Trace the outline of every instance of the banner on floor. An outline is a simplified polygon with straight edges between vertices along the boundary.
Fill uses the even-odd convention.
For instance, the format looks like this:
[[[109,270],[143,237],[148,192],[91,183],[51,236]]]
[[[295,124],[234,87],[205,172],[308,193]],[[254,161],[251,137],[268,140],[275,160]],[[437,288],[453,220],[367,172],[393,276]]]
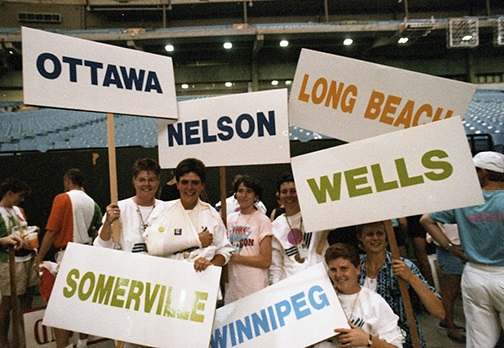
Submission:
[[[45,313],[43,325],[100,336],[147,346],[160,347],[165,346],[168,341],[173,346],[187,346],[187,337],[191,337],[191,346],[207,348],[210,338],[220,280],[221,268],[210,266],[203,272],[195,272],[193,263],[78,244],[69,242]]]
[[[240,347],[305,347],[334,336],[334,328],[348,328],[348,322],[332,285],[328,277],[323,263],[319,263],[311,268],[283,280],[262,290],[218,309],[216,313],[210,344],[211,348]]]
[[[252,165],[276,163],[289,163],[290,158],[287,89],[246,93],[185,101],[178,103],[179,117],[178,121],[159,120],[158,139],[159,161],[162,168],[175,168],[180,161],[189,157],[195,157],[200,159],[208,166]]]
[[[350,142],[457,116],[463,117],[476,90],[476,85],[428,75],[335,55],[303,49],[298,62],[289,100],[290,125],[297,126],[345,141]]]
[[[292,158],[291,163],[296,183],[296,188],[306,230],[317,231],[430,212],[480,204],[484,201],[464,129],[459,117],[449,119],[366,139]]]
[[[172,58],[168,57],[67,36],[34,29],[22,27],[23,73],[24,104],[72,109],[176,119],[178,118]]]

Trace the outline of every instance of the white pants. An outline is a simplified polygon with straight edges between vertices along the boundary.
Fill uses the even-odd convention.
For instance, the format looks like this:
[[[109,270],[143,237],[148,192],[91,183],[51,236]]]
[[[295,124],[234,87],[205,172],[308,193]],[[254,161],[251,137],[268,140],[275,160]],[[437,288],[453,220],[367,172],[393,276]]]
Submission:
[[[467,348],[494,347],[498,341],[500,336],[501,328],[504,329],[504,267],[500,266],[491,266],[472,263],[468,263],[465,267],[462,277],[461,285],[462,289],[463,305],[466,322]]]

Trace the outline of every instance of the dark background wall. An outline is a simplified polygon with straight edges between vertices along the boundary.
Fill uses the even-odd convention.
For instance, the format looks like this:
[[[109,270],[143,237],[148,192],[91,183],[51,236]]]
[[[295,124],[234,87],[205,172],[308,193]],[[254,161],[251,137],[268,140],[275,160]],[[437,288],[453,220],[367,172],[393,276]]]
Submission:
[[[79,168],[85,176],[85,190],[100,206],[103,212],[110,201],[110,188],[107,149],[91,149],[81,150],[77,149],[69,151],[49,151],[44,153],[36,152],[22,153],[15,155],[0,156],[0,179],[15,177],[27,182],[33,191],[23,205],[28,217],[29,225],[36,225],[44,230],[54,197],[63,191],[63,175],[69,168]],[[231,181],[236,174],[248,174],[258,177],[264,187],[264,194],[262,199],[270,212],[277,204],[275,197],[275,182],[280,175],[290,170],[290,164],[270,164],[263,165],[226,167],[226,191],[231,190]],[[129,147],[116,149],[118,192],[119,199],[123,199],[134,195],[131,170],[132,165],[136,159],[145,157],[158,158],[158,148]],[[291,157],[342,144],[339,140],[318,140],[304,143],[296,141],[291,141]],[[220,199],[220,171],[219,167],[207,168],[207,177],[206,190],[211,203],[215,205]],[[162,186],[166,182],[168,175],[168,169],[162,169]]]

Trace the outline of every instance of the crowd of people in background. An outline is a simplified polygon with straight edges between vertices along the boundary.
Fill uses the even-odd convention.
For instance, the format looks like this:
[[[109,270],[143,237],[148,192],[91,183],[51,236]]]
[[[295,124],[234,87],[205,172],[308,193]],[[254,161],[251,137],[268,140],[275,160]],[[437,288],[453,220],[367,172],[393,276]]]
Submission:
[[[207,199],[205,194],[206,168],[202,161],[194,158],[185,159],[172,171],[168,183],[161,185],[161,169],[155,160],[147,158],[136,160],[132,168],[132,180],[135,196],[108,204],[103,214],[94,200],[84,192],[84,175],[77,169],[69,169],[64,176],[64,192],[55,197],[39,249],[30,244],[26,237],[29,226],[21,204],[30,192],[28,185],[20,180],[11,178],[4,180],[0,187],[0,348],[9,347],[8,334],[12,300],[9,270],[9,247],[15,248],[16,294],[24,308],[30,308],[38,282],[38,270],[52,247],[57,251],[54,261],[59,262],[69,242],[146,254],[192,263],[195,272],[204,272],[209,266],[226,267],[227,280],[220,290],[219,300],[224,304],[229,304],[307,269],[320,262],[324,263],[349,322],[350,328],[335,328],[335,336],[314,347],[412,347],[413,343],[399,284],[405,281],[415,310],[425,310],[439,321],[439,325],[446,329],[449,338],[460,343],[467,342],[467,347],[496,347],[504,326],[504,155],[496,152],[481,152],[473,158],[485,201],[482,205],[395,219],[393,224],[402,257],[394,257],[388,247],[386,222],[380,221],[347,228],[344,237],[341,231],[308,231],[304,224],[293,176],[289,172],[278,179],[276,187],[277,207],[268,211],[262,202],[263,188],[258,179],[245,173],[236,176],[232,182],[233,195],[226,199],[227,213],[225,217]],[[436,255],[440,268],[440,293],[436,290],[426,251],[429,238],[436,242]],[[454,302],[461,289],[466,323],[465,328],[455,323],[453,314]],[[57,348],[72,347],[69,330],[55,329]],[[422,348],[427,346],[416,314],[415,322]],[[157,231],[179,230],[179,238],[171,239]],[[87,335],[80,335],[76,347],[86,347]],[[117,239],[114,234],[115,227],[121,231]],[[126,343],[125,347],[139,347],[132,343]],[[408,251],[409,239],[412,252]]]

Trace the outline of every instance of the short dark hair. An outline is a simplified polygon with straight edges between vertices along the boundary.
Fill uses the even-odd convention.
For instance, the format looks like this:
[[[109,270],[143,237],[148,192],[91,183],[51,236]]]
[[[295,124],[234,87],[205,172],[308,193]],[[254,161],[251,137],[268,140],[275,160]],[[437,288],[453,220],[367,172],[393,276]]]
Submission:
[[[194,158],[188,158],[181,161],[177,166],[175,170],[175,174],[177,182],[179,181],[181,177],[187,174],[192,172],[199,176],[203,185],[206,181],[206,169],[204,164],[201,160]]]
[[[143,171],[150,171],[154,173],[157,177],[159,177],[161,173],[161,169],[159,165],[155,160],[148,158],[144,158],[136,160],[132,167],[132,170],[133,178],[135,178]]]
[[[287,182],[294,182],[294,178],[292,174],[289,172],[290,173],[285,173],[277,180],[276,185],[277,192],[278,192],[279,194],[281,185]]]
[[[80,170],[76,168],[71,168],[73,169],[69,169],[65,174],[64,177],[70,180],[73,184],[78,186],[79,187],[83,187],[84,181],[84,176]]]
[[[360,257],[357,248],[350,244],[344,243],[335,243],[329,247],[326,251],[325,256],[325,261],[328,266],[329,262],[338,258],[348,259],[355,267],[359,267],[360,263]]]
[[[28,195],[31,191],[27,183],[16,178],[8,178],[4,180],[3,180],[1,184],[0,185],[0,195],[2,199],[7,193],[7,192],[18,193],[22,192],[26,195]]]
[[[256,178],[247,174],[243,175],[238,175],[235,179],[233,183],[233,190],[235,194],[238,190],[239,185],[242,184],[246,187],[252,189],[253,192],[260,198],[261,198],[263,192],[263,188],[259,180]]]

